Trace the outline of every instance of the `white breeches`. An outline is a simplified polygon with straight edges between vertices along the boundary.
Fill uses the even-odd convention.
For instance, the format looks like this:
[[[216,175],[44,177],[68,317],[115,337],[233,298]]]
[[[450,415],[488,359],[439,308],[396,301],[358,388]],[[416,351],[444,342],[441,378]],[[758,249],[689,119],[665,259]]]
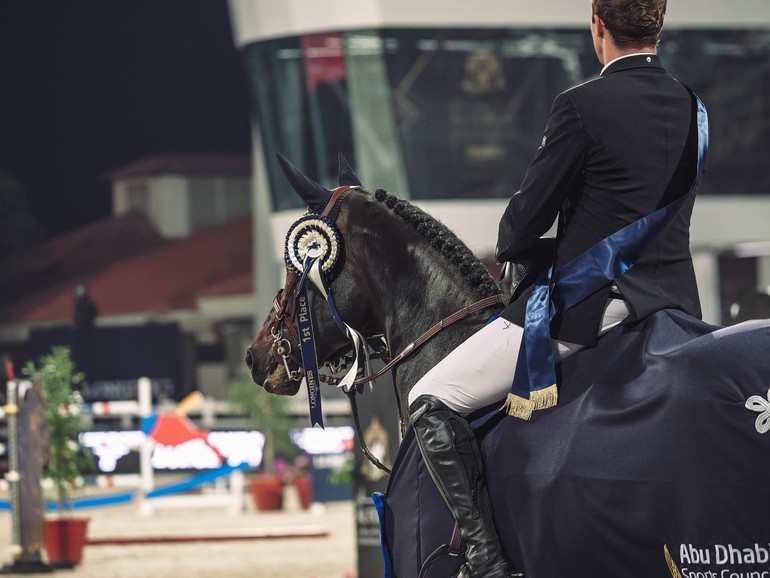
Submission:
[[[419,380],[409,393],[408,400],[410,405],[421,395],[429,394],[439,398],[452,410],[462,415],[467,415],[490,404],[503,400],[510,390],[524,332],[523,328],[501,318],[497,318],[464,341]],[[609,299],[606,305],[599,334],[600,336],[623,321],[630,312],[626,303],[620,299]],[[557,364],[585,346],[552,339],[554,359]]]

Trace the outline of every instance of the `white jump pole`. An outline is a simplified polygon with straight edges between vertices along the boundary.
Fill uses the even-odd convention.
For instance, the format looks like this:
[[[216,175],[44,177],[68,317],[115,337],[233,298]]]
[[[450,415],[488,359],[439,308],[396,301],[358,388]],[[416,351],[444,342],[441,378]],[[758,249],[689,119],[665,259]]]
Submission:
[[[18,445],[18,422],[17,415],[19,410],[18,387],[18,382],[10,378],[7,382],[7,404],[2,408],[7,418],[8,440],[8,472],[4,475],[10,486],[11,499],[12,537],[11,552],[14,558],[22,553],[21,540],[20,488],[19,458]]]
[[[140,505],[137,514],[143,517],[148,517],[154,514],[153,506],[147,496],[154,488],[154,480],[152,464],[151,460],[153,451],[154,442],[148,436],[146,442],[141,445],[140,450],[140,487],[142,495]],[[150,378],[143,377],[138,379],[138,414],[141,421],[152,416],[152,391]]]

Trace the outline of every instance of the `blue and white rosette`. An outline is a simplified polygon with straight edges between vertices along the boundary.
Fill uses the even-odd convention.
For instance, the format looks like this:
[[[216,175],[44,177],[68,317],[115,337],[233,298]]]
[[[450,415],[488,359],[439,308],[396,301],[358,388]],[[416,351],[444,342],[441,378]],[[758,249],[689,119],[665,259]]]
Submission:
[[[328,275],[338,263],[343,249],[343,243],[341,235],[335,224],[328,218],[322,215],[310,214],[299,218],[289,229],[286,238],[284,258],[288,267],[301,276],[304,272],[306,258],[318,259],[320,263],[320,269]]]

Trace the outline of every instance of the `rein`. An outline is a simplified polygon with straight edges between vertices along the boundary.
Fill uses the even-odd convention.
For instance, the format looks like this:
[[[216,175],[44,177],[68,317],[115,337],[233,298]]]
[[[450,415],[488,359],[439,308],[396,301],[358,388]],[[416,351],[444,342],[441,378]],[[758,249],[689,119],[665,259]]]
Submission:
[[[367,376],[361,376],[354,381],[353,385],[361,385],[375,380],[394,368],[444,329],[461,320],[477,312],[498,304],[506,304],[502,294],[495,294],[475,302],[457,311],[433,325],[416,339],[408,344],[402,351],[379,370]],[[338,385],[341,379],[324,375],[321,380],[330,385]]]
[[[431,327],[414,341],[410,343],[395,357],[390,360],[386,365],[376,372],[368,376],[358,378],[353,382],[355,386],[373,381],[395,367],[405,359],[415,352],[423,345],[443,330],[456,322],[465,318],[472,314],[498,304],[504,304],[504,300],[502,294],[496,294],[475,302],[459,310],[438,322]]]

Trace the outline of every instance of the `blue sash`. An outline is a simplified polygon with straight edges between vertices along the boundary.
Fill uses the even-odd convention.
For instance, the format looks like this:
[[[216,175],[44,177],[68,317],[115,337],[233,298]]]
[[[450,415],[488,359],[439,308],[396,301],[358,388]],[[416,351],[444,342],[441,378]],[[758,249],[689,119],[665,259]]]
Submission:
[[[659,236],[681,209],[696,186],[703,171],[708,147],[708,119],[705,105],[695,93],[690,91],[696,111],[696,123],[698,152],[696,174],[691,186],[684,194],[650,214],[626,226],[599,242],[555,272],[552,266],[541,272],[535,283],[526,307],[524,338],[519,351],[512,387],[504,408],[511,415],[529,420],[533,410],[555,406],[558,400],[555,369],[550,332],[550,322],[556,314],[567,310],[633,267],[644,252]]]

